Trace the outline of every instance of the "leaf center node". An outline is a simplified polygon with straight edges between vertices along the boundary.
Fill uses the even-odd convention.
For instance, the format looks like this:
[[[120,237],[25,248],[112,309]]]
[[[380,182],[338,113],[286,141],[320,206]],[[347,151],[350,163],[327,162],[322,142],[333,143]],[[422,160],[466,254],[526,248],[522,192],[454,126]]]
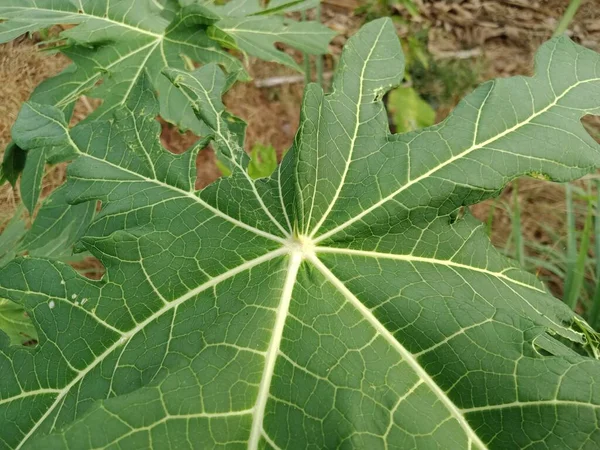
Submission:
[[[299,236],[295,236],[291,238],[286,245],[292,255],[300,255],[302,259],[306,259],[315,256],[315,244],[313,240],[307,236],[301,235]]]

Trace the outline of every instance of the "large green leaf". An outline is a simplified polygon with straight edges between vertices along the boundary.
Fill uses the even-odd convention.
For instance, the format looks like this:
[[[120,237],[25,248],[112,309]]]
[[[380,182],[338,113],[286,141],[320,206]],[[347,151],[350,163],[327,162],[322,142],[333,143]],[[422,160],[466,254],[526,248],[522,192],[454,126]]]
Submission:
[[[241,2],[253,5],[253,9],[232,16],[229,10],[211,6],[209,2],[181,1],[181,5],[175,0],[5,0],[0,6],[0,18],[5,20],[0,26],[0,42],[6,42],[22,34],[56,24],[77,24],[78,26],[62,33],[68,44],[60,49],[77,64],[60,75],[42,84],[33,95],[33,101],[61,106],[69,105],[83,93],[101,98],[103,102],[95,117],[101,117],[127,100],[139,76],[146,70],[160,94],[162,117],[184,127],[198,131],[198,125],[192,114],[186,114],[189,104],[159,75],[164,68],[186,68],[185,56],[202,63],[216,62],[233,73],[242,69],[240,62],[221,48],[207,36],[207,27],[220,25],[220,21],[241,18],[261,11],[259,0]],[[311,53],[320,54],[327,52],[327,45],[334,33],[322,25],[308,22],[316,33],[306,36],[296,36],[291,44]],[[288,28],[280,30],[272,29],[255,37],[262,42],[286,41],[289,32]],[[273,59],[297,67],[282,51]],[[260,18],[264,25],[279,23],[277,15]],[[95,86],[99,80],[104,82],[99,86]],[[299,2],[289,2],[293,6]]]
[[[597,448],[600,444],[600,370],[596,333],[532,277],[494,250],[481,227],[462,207],[496,194],[512,177],[535,172],[561,181],[578,177],[600,165],[600,149],[579,124],[582,115],[600,112],[600,57],[562,37],[548,42],[537,54],[537,76],[487,82],[464,100],[446,121],[427,130],[390,136],[382,96],[402,79],[404,61],[391,21],[370,22],[346,45],[330,96],[313,84],[306,90],[298,139],[272,177],[253,181],[246,170],[250,158],[242,150],[238,122],[224,112],[219,96],[227,81],[217,66],[208,65],[192,73],[171,71],[167,74],[212,130],[213,145],[233,172],[201,191],[194,191],[195,151],[173,156],[159,146],[156,102],[147,78],[133,88],[134,96],[108,120],[79,125],[70,131],[61,124],[70,146],[80,155],[69,169],[68,195],[73,203],[100,199],[103,207],[81,242],[106,265],[107,275],[100,283],[80,277],[68,266],[32,258],[15,260],[0,271],[0,295],[24,305],[37,325],[40,344],[35,350],[0,344],[0,441],[5,448],[397,448],[446,449]],[[55,117],[49,108],[32,105],[42,119]]]
[[[58,106],[64,110],[68,119],[72,111],[74,101],[84,94],[102,99],[102,105],[91,115],[90,119],[109,117],[113,110],[121,106],[130,98],[137,80],[145,72],[149,75],[154,89],[159,92],[160,114],[164,119],[201,135],[208,131],[194,116],[187,100],[160,73],[166,68],[184,69],[194,62],[219,64],[232,74],[231,82],[236,78],[248,79],[240,61],[221,47],[220,43],[228,43],[250,54],[300,69],[290,56],[274,47],[275,42],[284,42],[312,54],[325,54],[334,32],[316,22],[288,23],[276,15],[246,16],[263,12],[259,0],[236,2],[228,8],[214,6],[211,2],[164,0],[4,0],[0,5],[0,42],[6,42],[24,33],[41,29],[56,24],[76,24],[77,26],[60,33],[67,43],[59,49],[75,63],[57,76],[42,83],[31,96],[33,102]],[[34,153],[24,166],[22,189],[28,207],[31,212],[38,199],[42,171],[45,159],[52,163],[68,160],[71,156],[67,148],[59,146],[49,149],[44,156],[34,147]],[[14,181],[16,169],[13,156],[2,166],[6,178]],[[291,2],[280,4],[276,12],[311,6],[311,2]],[[236,4],[246,5],[234,13],[230,8]],[[210,36],[217,33],[215,40]]]

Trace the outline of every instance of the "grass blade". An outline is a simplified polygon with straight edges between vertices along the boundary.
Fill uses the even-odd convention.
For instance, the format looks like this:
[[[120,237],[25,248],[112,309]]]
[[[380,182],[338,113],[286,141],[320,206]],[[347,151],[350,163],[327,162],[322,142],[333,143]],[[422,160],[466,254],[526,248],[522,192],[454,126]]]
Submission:
[[[575,214],[573,206],[573,189],[570,184],[566,184],[566,190],[565,194],[566,202],[566,230],[567,234],[566,249],[566,276],[564,288],[563,301],[568,304],[569,293],[571,292],[571,286],[573,282],[574,273],[574,269],[576,265],[577,255],[577,248],[576,225]]]
[[[304,70],[305,78],[305,84],[308,85],[311,81],[312,80],[311,73],[311,65],[310,56],[308,53],[304,52],[303,53]],[[307,13],[304,9],[301,13],[301,17],[302,21],[306,21],[307,19]]]
[[[596,180],[596,205],[594,219],[595,256],[596,262],[595,272],[596,280],[595,291],[592,300],[591,314],[587,317],[589,322],[596,330],[598,326],[598,320],[600,312],[600,180]]]
[[[323,55],[316,55],[316,63],[317,83],[322,87],[324,87],[324,79],[323,74],[324,70],[323,63]],[[320,0],[316,8],[316,21],[321,23],[321,3]]]
[[[518,180],[515,180],[513,184],[513,205],[512,228],[512,234],[514,239],[515,249],[515,257],[522,267],[525,265],[525,256],[521,222],[521,218],[520,205],[518,195]]]
[[[588,202],[588,206],[584,228],[581,238],[581,243],[579,251],[576,255],[575,264],[570,267],[568,275],[570,282],[568,289],[565,289],[565,302],[571,309],[575,310],[576,308],[586,272],[585,267],[590,241],[592,226],[593,211],[591,202]],[[571,232],[574,236],[576,232],[574,228]]]
[[[581,0],[571,0],[571,1],[564,13],[555,31],[553,36],[558,36],[563,34],[568,28],[579,8],[581,4]]]
[[[499,198],[496,198],[492,203],[488,212],[488,214],[485,226],[486,232],[489,238],[492,234],[493,221],[494,219],[494,214],[498,204]]]

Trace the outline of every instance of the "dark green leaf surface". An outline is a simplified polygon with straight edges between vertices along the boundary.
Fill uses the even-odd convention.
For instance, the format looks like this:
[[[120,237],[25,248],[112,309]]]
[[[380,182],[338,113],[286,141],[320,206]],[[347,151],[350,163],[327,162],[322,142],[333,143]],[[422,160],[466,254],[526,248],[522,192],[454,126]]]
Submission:
[[[18,247],[21,241],[27,232],[26,224],[23,218],[24,207],[22,205],[15,210],[14,215],[10,220],[1,224],[3,230],[0,234],[0,266],[13,260],[18,253]]]
[[[23,176],[21,186],[22,190],[23,202],[32,215],[37,204],[41,190],[41,185],[45,167],[45,151],[41,150],[31,154],[26,160],[23,172]]]
[[[26,152],[21,149],[15,144],[11,143],[5,150],[4,156],[0,170],[0,183],[8,182],[12,185],[15,186],[20,175],[24,168],[26,161]]]
[[[68,196],[72,202],[102,201],[102,209],[81,241],[108,269],[102,282],[84,279],[68,266],[32,258],[15,260],[0,271],[0,295],[25,305],[37,326],[40,344],[35,350],[0,345],[0,445],[6,448],[147,448],[198,449],[217,448],[514,449],[529,448],[592,449],[600,446],[600,368],[596,334],[566,306],[549,295],[539,281],[494,250],[479,223],[460,208],[496,194],[510,178],[529,173],[543,173],[558,181],[576,178],[600,165],[600,149],[579,123],[582,115],[600,112],[600,57],[562,37],[548,42],[538,52],[536,76],[488,82],[466,98],[442,125],[403,135],[390,135],[381,97],[402,79],[404,61],[391,21],[370,22],[346,45],[330,96],[314,85],[307,88],[296,142],[271,178],[254,180],[247,174],[248,156],[242,151],[239,122],[225,113],[219,98],[226,83],[224,74],[212,64],[192,73],[169,71],[169,78],[194,105],[195,111],[212,130],[213,145],[233,172],[201,191],[194,191],[195,152],[173,155],[160,147],[156,104],[149,79],[142,77],[129,100],[108,120],[79,125],[69,132],[69,146],[80,155],[69,168]]]
[[[11,261],[18,255],[26,255],[57,260],[65,261],[81,259],[83,255],[73,256],[73,245],[83,236],[95,214],[96,204],[92,201],[71,205],[67,200],[67,190],[62,186],[45,199],[36,213],[36,217],[29,230],[23,216],[24,206],[17,209],[12,219],[6,223],[2,224],[2,231],[0,235],[0,267]],[[0,324],[0,330],[4,329]]]

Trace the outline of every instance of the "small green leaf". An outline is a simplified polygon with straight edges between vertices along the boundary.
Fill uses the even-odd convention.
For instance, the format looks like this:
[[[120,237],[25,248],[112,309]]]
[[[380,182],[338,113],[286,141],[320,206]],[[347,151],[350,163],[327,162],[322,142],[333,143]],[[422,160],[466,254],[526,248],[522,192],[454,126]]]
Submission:
[[[56,107],[49,105],[45,105],[32,102],[27,102],[23,106],[11,131],[14,140],[18,146],[26,150],[39,149],[43,147],[61,146],[69,142],[68,125],[66,118],[63,111]],[[37,155],[34,159],[40,159]]]
[[[67,202],[68,190],[63,186],[56,190],[44,200],[29,231],[28,231],[19,247],[19,252],[26,252],[31,256],[62,260],[72,255],[73,251],[72,247],[83,235],[95,214],[96,206],[93,201],[72,205]]]
[[[7,335],[11,345],[16,346],[36,344],[38,339],[36,330],[31,320],[23,308],[13,302],[4,299],[0,299],[0,339],[2,338],[1,333]]]
[[[70,140],[66,118],[61,110],[52,106],[33,103],[26,103],[21,110],[12,129],[12,136],[18,147],[27,150],[27,157],[21,180],[21,194],[25,205],[31,214],[33,214],[41,192],[41,188],[47,156],[46,149],[57,148],[63,149],[61,158],[68,158],[75,155],[70,144]]]
[[[413,0],[400,0],[400,4],[406,8],[406,9],[410,14],[413,18],[417,18],[421,15],[420,14],[418,7],[416,5]]]
[[[255,144],[251,151],[251,160],[248,169],[249,175],[254,179],[265,178],[270,177],[277,167],[277,157],[275,148],[270,145]]]
[[[420,97],[418,93],[412,88],[408,87],[397,87],[390,92],[388,98],[388,110],[392,117],[392,121],[396,127],[397,132],[401,133],[415,130],[433,125],[435,122],[436,113],[430,105]]]
[[[251,16],[249,17],[234,17],[224,18],[209,29],[209,36],[229,48],[237,48],[250,55],[255,56],[263,60],[277,62],[301,71],[301,68],[290,55],[276,48],[275,43],[280,42],[292,46],[306,53],[320,55],[328,52],[328,44],[335,35],[335,32],[315,22],[295,22],[276,16]]]
[[[14,259],[18,252],[18,248],[23,237],[27,231],[25,222],[22,217],[24,209],[22,204],[16,210],[12,218],[6,223],[2,223],[3,230],[0,234],[0,267]]]
[[[214,11],[221,17],[240,17],[256,15],[269,15],[279,13],[302,11],[316,7],[320,0],[271,0],[267,1],[257,0],[234,0],[222,1],[204,0],[204,5]],[[191,4],[198,0],[180,0],[182,5]]]
[[[227,177],[231,175],[232,173],[231,169],[224,163],[218,159],[216,159],[215,163],[220,172],[222,176]]]

